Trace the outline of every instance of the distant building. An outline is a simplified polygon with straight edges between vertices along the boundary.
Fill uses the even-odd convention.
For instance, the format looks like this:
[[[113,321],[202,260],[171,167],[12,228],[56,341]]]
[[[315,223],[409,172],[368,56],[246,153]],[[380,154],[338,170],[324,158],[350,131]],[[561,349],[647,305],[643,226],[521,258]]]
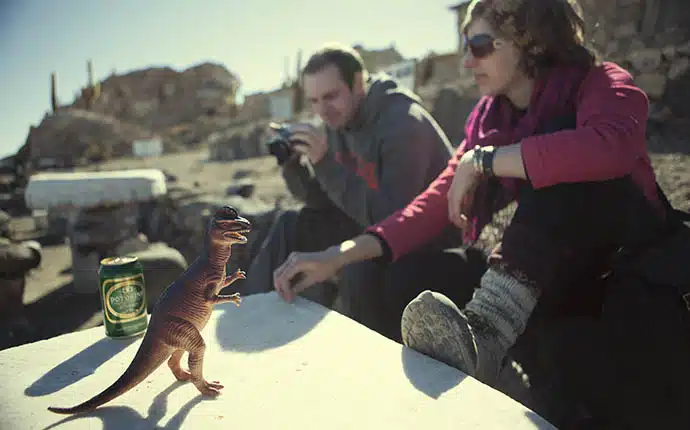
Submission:
[[[463,0],[458,3],[454,5],[449,7],[449,9],[455,12],[457,20],[456,29],[457,27],[458,41],[458,52],[462,52],[463,46],[463,38],[460,29],[466,15],[468,7],[470,4],[470,0]]]
[[[148,139],[137,139],[132,142],[132,156],[139,157],[143,158],[148,157],[153,157],[162,155],[164,151],[164,147],[162,139],[158,136],[154,136]]]
[[[258,93],[249,94],[244,97],[244,101],[240,108],[237,118],[240,120],[261,119],[270,116],[270,92],[256,92]]]
[[[397,50],[392,43],[389,47],[378,50],[369,50],[360,45],[352,46],[361,56],[368,70],[372,72],[375,72],[401,62],[405,59]]]
[[[453,81],[457,79],[459,70],[462,68],[462,58],[457,51],[440,54],[431,54],[418,63],[416,68],[417,82],[418,86],[433,85],[442,85]]]
[[[403,60],[385,67],[380,68],[379,71],[382,71],[388,74],[399,82],[403,86],[413,91],[415,91],[417,83],[417,61],[414,59],[410,59],[406,60]]]
[[[240,108],[237,119],[250,121],[270,118],[277,121],[288,120],[294,116],[293,107],[295,89],[289,85],[282,88],[267,92],[259,92],[245,96],[244,102]]]
[[[280,121],[284,121],[293,118],[294,114],[293,110],[294,102],[294,95],[295,89],[292,87],[285,87],[271,92],[269,96],[269,112],[271,120]]]

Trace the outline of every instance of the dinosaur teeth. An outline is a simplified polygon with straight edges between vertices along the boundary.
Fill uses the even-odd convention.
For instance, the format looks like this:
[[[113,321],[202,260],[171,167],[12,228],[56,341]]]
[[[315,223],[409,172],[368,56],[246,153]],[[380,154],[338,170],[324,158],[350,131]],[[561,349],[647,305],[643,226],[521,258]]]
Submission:
[[[232,232],[228,232],[228,236],[235,240],[239,241],[241,243],[247,243],[247,239],[244,235],[240,234],[244,232],[245,231],[230,231]]]

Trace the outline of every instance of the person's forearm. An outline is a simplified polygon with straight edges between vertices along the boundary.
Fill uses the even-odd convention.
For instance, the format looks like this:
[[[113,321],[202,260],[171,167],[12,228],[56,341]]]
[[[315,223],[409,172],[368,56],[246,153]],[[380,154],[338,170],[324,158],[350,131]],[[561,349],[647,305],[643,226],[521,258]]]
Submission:
[[[527,176],[524,165],[521,152],[520,144],[518,143],[502,147],[498,147],[494,155],[493,166],[493,172],[495,176],[504,177],[527,179]]]
[[[373,259],[383,255],[383,250],[381,244],[377,238],[370,234],[362,234],[353,239],[345,241],[338,245],[331,247],[331,251],[335,256],[334,260],[339,268],[343,267],[352,263]]]
[[[316,179],[311,171],[307,162],[303,163],[298,156],[286,161],[281,167],[281,173],[283,178],[290,193],[297,199],[309,206],[314,207],[325,207],[330,206],[331,202],[327,195],[320,187]]]

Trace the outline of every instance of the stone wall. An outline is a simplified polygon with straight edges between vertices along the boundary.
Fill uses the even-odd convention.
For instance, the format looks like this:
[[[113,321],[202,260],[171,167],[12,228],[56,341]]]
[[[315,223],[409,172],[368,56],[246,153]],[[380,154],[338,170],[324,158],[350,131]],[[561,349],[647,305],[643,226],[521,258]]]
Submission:
[[[594,45],[604,60],[614,61],[630,71],[638,85],[645,90],[653,103],[651,116],[663,119],[670,116],[681,117],[690,117],[690,108],[685,101],[690,95],[690,11],[685,0],[621,0],[604,2],[592,0],[580,0],[588,25],[587,30]]]
[[[599,53],[602,59],[615,62],[629,70],[637,84],[646,91],[650,99],[650,119],[664,121],[674,118],[690,118],[690,105],[685,102],[690,96],[690,10],[684,0],[610,0],[604,1],[580,0],[586,22],[586,32],[591,44]],[[465,119],[478,99],[479,95],[470,73],[463,68],[461,56],[457,60],[458,71],[454,78],[445,75],[443,79],[432,77],[417,88],[417,93],[423,98],[425,106],[430,109],[455,146],[464,138],[463,128]],[[461,52],[461,41],[460,26],[464,18],[469,1],[464,1],[449,8],[457,15],[458,52]]]
[[[602,59],[615,62],[628,69],[633,76],[637,85],[646,91],[652,103],[650,117],[664,119],[671,117],[690,117],[690,105],[684,102],[690,95],[690,10],[687,6],[687,0],[609,0],[605,1],[589,0],[580,0],[586,22],[586,33],[592,45],[600,54]],[[459,91],[471,93],[473,84],[460,64],[459,78],[455,86]],[[468,2],[463,2],[450,8],[457,14],[458,38],[458,47],[461,48],[461,36],[458,29],[464,18]]]

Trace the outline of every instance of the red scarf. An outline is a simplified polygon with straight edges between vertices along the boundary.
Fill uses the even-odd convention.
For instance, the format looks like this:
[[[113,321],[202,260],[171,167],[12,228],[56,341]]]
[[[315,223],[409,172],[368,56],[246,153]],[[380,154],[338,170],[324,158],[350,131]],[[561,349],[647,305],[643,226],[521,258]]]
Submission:
[[[557,67],[546,71],[535,81],[530,103],[525,114],[520,117],[520,113],[505,96],[483,97],[468,117],[465,129],[465,148],[470,149],[477,145],[501,147],[517,143],[522,139],[537,134],[539,128],[546,124],[553,118],[575,113],[575,105],[580,84],[588,72],[587,68]],[[470,224],[464,233],[464,243],[472,243],[476,241],[484,227],[491,222],[493,214],[515,200],[524,180],[516,178],[496,178],[483,181],[476,190]]]

